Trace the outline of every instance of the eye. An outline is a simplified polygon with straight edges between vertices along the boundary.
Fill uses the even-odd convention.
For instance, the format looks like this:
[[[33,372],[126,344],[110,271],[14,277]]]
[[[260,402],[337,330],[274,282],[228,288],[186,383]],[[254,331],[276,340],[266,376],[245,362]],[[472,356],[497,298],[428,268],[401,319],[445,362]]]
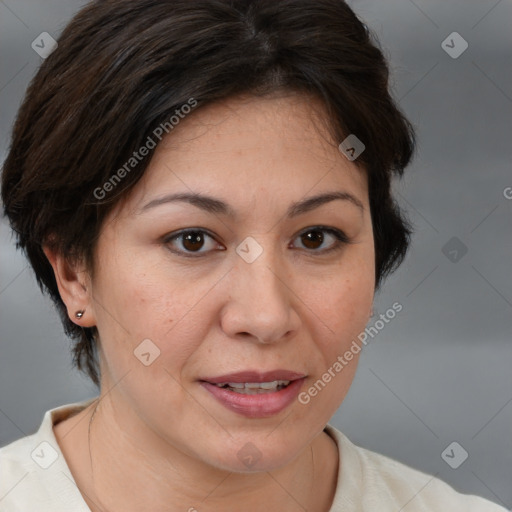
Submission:
[[[350,240],[345,233],[338,229],[319,226],[315,226],[306,229],[299,234],[297,238],[300,239],[304,247],[309,251],[324,253],[330,252],[339,249],[344,245],[350,243]]]
[[[201,255],[220,246],[213,237],[204,230],[200,229],[188,229],[168,236],[162,241],[168,246],[171,251],[187,257],[190,256],[194,257],[194,254]],[[176,247],[178,244],[182,246],[179,249],[171,248],[172,246]]]
[[[203,229],[195,228],[180,231],[169,235],[163,239],[163,243],[167,245],[170,251],[185,257],[199,257],[213,250],[226,250],[215,239],[213,236]],[[350,239],[340,230],[322,226],[314,226],[302,231],[296,238],[300,240],[304,248],[309,252],[315,252],[324,254],[341,248],[345,244],[351,243]]]

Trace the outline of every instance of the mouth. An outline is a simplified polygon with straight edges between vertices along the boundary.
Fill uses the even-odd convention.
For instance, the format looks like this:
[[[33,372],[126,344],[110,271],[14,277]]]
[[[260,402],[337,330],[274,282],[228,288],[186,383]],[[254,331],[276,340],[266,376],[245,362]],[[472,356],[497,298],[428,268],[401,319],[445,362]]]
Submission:
[[[251,395],[269,393],[273,393],[281,390],[285,388],[290,384],[290,380],[276,380],[271,382],[251,383],[238,383],[234,382],[222,384],[213,384],[220,388],[227,389],[233,392],[246,395]]]
[[[275,370],[277,371],[265,372],[249,371],[209,378],[200,379],[201,385],[219,402],[228,409],[242,415],[253,418],[267,417],[278,413],[289,406],[294,400],[298,394],[306,377],[305,374],[284,370]]]

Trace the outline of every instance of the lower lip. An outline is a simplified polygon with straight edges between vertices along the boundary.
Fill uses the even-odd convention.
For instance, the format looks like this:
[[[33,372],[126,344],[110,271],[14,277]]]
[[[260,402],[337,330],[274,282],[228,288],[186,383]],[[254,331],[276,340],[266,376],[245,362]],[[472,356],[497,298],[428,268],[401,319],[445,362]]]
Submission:
[[[206,389],[223,405],[230,410],[250,418],[260,418],[269,417],[279,413],[291,404],[296,398],[301,388],[305,378],[301,378],[293,381],[285,388],[278,391],[251,395],[247,395],[231,391],[226,388],[222,388],[202,380],[201,385]]]

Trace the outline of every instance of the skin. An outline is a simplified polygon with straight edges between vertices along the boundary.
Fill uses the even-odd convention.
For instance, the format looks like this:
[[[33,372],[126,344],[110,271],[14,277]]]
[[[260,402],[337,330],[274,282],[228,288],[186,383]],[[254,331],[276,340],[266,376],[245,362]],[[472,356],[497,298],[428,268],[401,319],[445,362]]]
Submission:
[[[374,246],[366,174],[341,154],[322,122],[327,117],[319,100],[291,94],[266,98],[238,98],[197,109],[185,119],[158,146],[142,180],[108,217],[98,238],[94,275],[45,248],[58,280],[59,289],[71,319],[82,326],[97,326],[100,334],[101,401],[54,426],[55,434],[82,495],[92,510],[184,510],[212,511],[238,509],[242,501],[244,510],[329,511],[336,487],[338,460],[337,446],[323,429],[343,401],[355,375],[358,354],[307,406],[296,400],[282,412],[267,418],[248,418],[227,409],[199,384],[199,379],[247,369],[263,370],[288,369],[308,375],[301,390],[307,390],[352,344],[369,319],[375,288]],[[228,203],[238,218],[204,211],[186,202],[173,202],[140,211],[149,202],[170,193],[191,191],[211,195]],[[323,192],[347,191],[361,203],[362,208],[347,200],[334,200],[291,219],[285,216],[291,203]],[[336,246],[336,238],[323,230],[324,240],[311,243],[300,233],[319,224],[343,231],[352,242]],[[164,240],[166,235],[187,228],[207,229],[203,245],[193,246],[180,239]],[[159,358],[146,367],[133,354],[143,339],[150,339],[160,350]],[[249,235],[264,249],[255,262],[247,263],[234,250]],[[249,470],[236,455],[249,441],[259,449],[262,458]],[[190,254],[195,248],[202,256],[188,258],[171,250]],[[88,443],[89,425],[94,406],[98,405],[90,429],[90,453]],[[86,314],[79,320],[73,314],[83,308]]]

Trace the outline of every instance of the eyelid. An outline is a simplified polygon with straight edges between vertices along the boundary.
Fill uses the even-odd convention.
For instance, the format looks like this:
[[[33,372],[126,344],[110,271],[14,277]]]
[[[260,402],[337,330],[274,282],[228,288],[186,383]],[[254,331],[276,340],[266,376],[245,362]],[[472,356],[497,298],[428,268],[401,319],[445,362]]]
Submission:
[[[185,228],[174,231],[166,234],[162,237],[162,241],[168,241],[176,238],[182,235],[187,234],[191,232],[195,233],[198,232],[206,234],[212,238],[216,239],[215,235],[206,228],[194,227]]]
[[[319,250],[303,250],[311,255],[316,255],[321,256],[335,251],[340,250],[346,245],[355,243],[343,230],[329,226],[319,225],[314,225],[305,228],[299,232],[297,234],[294,238],[294,240],[298,237],[305,233],[313,231],[319,231],[326,232],[334,236],[336,240],[333,246],[327,249]]]
[[[342,230],[338,228],[335,228],[331,226],[319,225],[314,225],[305,228],[298,233],[296,237],[301,235],[310,231],[324,231],[330,233],[341,241],[343,241],[346,243],[353,243],[353,240]]]
[[[218,241],[216,237],[208,230],[204,228],[185,228],[165,235],[161,238],[161,242],[166,245],[169,251],[180,256],[187,258],[198,258],[203,257],[209,253],[213,252],[215,251],[204,251],[190,252],[179,250],[174,250],[169,247],[172,241],[176,240],[185,235],[189,233],[200,233],[206,235],[214,241],[219,245],[222,245]],[[223,249],[215,249],[220,251],[226,250],[225,246]]]

